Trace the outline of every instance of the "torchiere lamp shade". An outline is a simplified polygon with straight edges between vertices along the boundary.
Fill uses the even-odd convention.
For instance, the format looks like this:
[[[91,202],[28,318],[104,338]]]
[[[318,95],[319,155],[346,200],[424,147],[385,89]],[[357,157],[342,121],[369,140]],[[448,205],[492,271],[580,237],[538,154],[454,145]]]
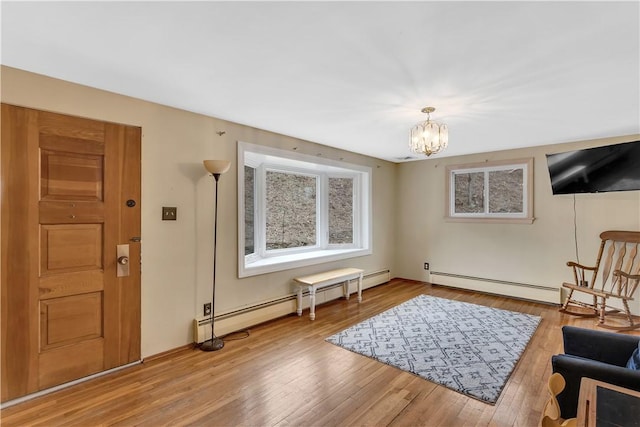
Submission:
[[[212,174],[222,174],[228,171],[230,167],[231,162],[227,160],[204,160],[203,163],[206,170]]]

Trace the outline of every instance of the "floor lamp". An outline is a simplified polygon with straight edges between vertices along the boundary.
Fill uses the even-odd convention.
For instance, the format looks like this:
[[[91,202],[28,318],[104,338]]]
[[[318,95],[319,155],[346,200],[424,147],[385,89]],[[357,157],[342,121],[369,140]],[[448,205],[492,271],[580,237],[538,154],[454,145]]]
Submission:
[[[206,351],[216,351],[222,349],[224,345],[223,340],[215,336],[214,329],[215,305],[216,266],[217,221],[218,201],[218,182],[220,175],[228,171],[230,167],[230,162],[225,160],[204,160],[203,163],[206,170],[211,173],[215,180],[215,195],[214,218],[213,260],[212,298],[211,303],[211,339],[204,342],[200,347],[201,350]]]

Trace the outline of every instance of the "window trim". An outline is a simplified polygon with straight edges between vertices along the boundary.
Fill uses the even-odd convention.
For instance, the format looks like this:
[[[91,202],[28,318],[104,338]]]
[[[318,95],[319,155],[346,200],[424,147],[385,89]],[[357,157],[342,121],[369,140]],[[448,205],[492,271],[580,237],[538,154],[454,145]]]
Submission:
[[[372,254],[372,169],[369,167],[287,151],[281,149],[238,141],[238,187],[238,277],[240,278],[355,257]],[[320,178],[317,184],[320,191],[328,190],[328,178],[333,177],[354,177],[353,244],[329,244],[328,218],[323,219],[319,210],[316,218],[318,230],[326,235],[318,236],[316,244],[320,247],[291,248],[263,251],[265,231],[260,221],[266,207],[266,197],[263,186],[267,170],[272,170],[312,175],[317,174]],[[245,165],[255,169],[254,189],[259,196],[254,201],[254,253],[245,255],[245,216],[244,205],[245,201],[244,172]],[[328,209],[328,202],[323,195],[317,197],[317,209]]]
[[[531,224],[535,219],[533,215],[533,157],[529,158],[511,159],[477,163],[454,165],[449,165],[446,167],[445,194],[445,220],[452,222],[506,223],[520,223]],[[455,213],[455,200],[454,175],[464,173],[477,173],[482,172],[486,175],[490,172],[508,169],[523,169],[523,213]],[[487,195],[485,203],[488,204],[490,195]],[[490,190],[486,188],[487,193]]]

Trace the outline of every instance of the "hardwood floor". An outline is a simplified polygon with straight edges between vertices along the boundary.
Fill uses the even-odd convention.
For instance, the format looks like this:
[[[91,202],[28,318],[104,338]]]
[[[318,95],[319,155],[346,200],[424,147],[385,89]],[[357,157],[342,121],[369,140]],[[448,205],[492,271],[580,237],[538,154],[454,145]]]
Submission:
[[[545,384],[551,372],[550,357],[562,350],[560,326],[568,324],[595,329],[594,320],[561,314],[554,306],[480,294],[394,278],[390,283],[364,291],[362,305],[353,298],[348,301],[341,299],[317,307],[317,319],[311,323],[306,309],[302,318],[292,315],[254,327],[249,338],[226,342],[223,350],[211,353],[188,349],[3,409],[0,413],[2,426],[40,425],[45,426],[72,425],[147,426],[170,425],[219,426],[343,426],[350,425],[401,426],[536,426],[546,398]],[[426,294],[542,316],[542,321],[495,406],[481,402],[397,369],[345,350],[324,341],[326,337],[420,294]]]

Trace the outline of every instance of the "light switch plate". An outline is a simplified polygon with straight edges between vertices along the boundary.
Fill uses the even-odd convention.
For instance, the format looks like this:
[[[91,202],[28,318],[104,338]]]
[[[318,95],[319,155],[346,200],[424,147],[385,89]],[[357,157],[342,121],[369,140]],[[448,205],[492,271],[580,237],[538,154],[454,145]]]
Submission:
[[[177,207],[163,207],[162,210],[162,220],[176,220],[177,218]]]

